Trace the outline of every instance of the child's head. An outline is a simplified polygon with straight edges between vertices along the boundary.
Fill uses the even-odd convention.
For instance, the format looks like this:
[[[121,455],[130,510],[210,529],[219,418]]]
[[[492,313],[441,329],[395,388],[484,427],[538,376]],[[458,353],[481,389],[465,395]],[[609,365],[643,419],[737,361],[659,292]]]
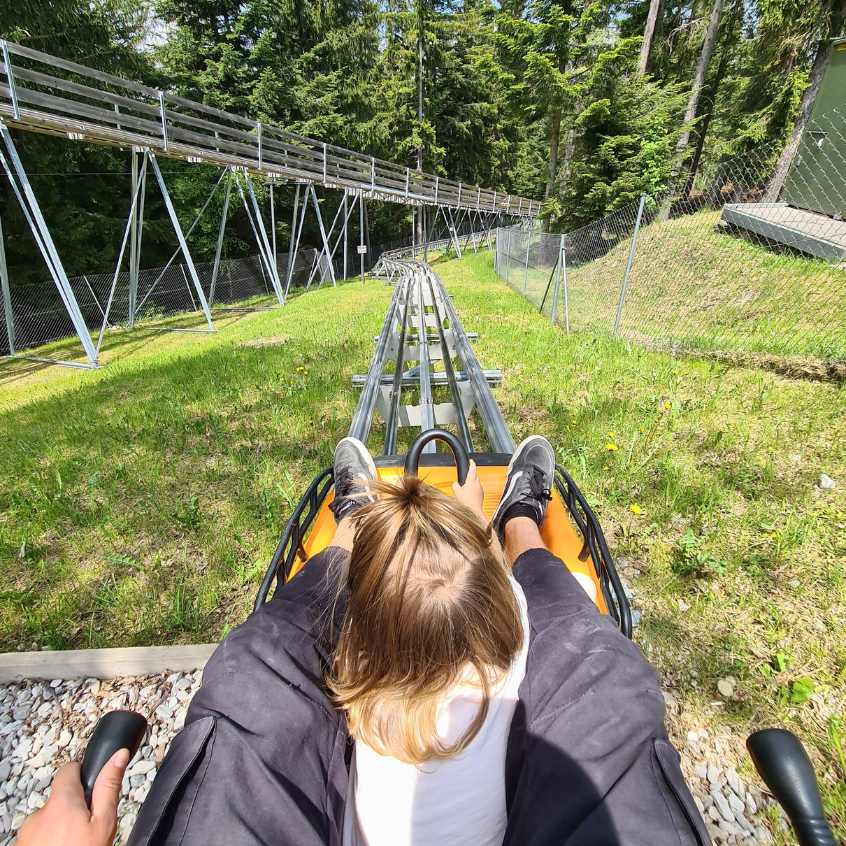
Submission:
[[[465,747],[477,733],[487,713],[489,686],[508,669],[523,640],[519,612],[502,553],[491,532],[470,509],[415,478],[406,478],[395,484],[372,483],[378,499],[357,512],[355,537],[348,576],[349,604],[336,652],[330,684],[336,703],[346,711],[352,735],[384,754],[414,763],[451,755]],[[482,691],[480,712],[464,736],[454,746],[445,746],[438,738],[436,727],[438,705],[444,691],[467,678],[468,668]]]

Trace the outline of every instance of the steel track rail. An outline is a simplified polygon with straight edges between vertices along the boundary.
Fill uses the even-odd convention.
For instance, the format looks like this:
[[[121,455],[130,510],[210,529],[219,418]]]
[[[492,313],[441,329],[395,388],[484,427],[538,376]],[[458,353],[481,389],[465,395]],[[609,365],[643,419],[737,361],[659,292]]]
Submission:
[[[366,443],[369,435],[375,409],[382,376],[389,349],[389,342],[392,329],[396,316],[402,288],[398,285],[394,291],[377,344],[376,348],[358,404],[354,413],[348,434]]]
[[[491,392],[490,388],[455,309],[438,276],[430,266],[426,265],[424,270],[443,293],[442,299],[453,335],[455,351],[469,380],[476,403],[492,452],[510,454],[514,452],[515,445],[501,412]]]
[[[431,275],[423,269],[432,299],[433,309],[442,351],[442,357],[449,387],[456,410],[456,418],[461,437],[468,452],[473,452],[472,439],[464,409],[460,390],[452,363],[452,359],[443,324],[443,320],[438,303],[439,296],[436,292],[436,288]],[[444,289],[439,285],[439,295],[446,296]]]
[[[404,301],[402,316],[402,321],[399,334],[392,385],[383,451],[385,455],[392,455],[396,448],[399,409],[403,384],[403,371],[405,344],[410,298],[409,294],[411,275],[410,271],[405,271],[398,286],[402,288],[401,297]]]
[[[422,432],[435,428],[435,414],[430,375],[431,364],[430,360],[429,337],[426,324],[426,306],[423,283],[424,274],[417,269],[415,276],[418,310],[418,368],[420,395],[419,402],[421,417],[420,428]],[[436,444],[432,442],[424,447],[423,452],[436,452]]]
[[[385,260],[384,267],[390,278],[396,280],[394,292],[367,376],[353,378],[353,384],[362,386],[362,393],[348,434],[366,442],[377,406],[383,412],[386,426],[383,449],[387,457],[396,452],[397,431],[401,423],[402,391],[416,386],[419,390],[418,402],[406,412],[405,425],[411,425],[411,419],[423,432],[435,427],[444,409],[434,403],[432,385],[447,386],[452,402],[447,407],[448,419],[453,420],[468,451],[474,451],[462,386],[469,387],[492,453],[508,454],[514,452],[514,443],[491,391],[491,382],[499,383],[499,371],[482,371],[469,339],[437,274],[424,262]],[[444,365],[444,371],[433,372],[432,363],[438,348]],[[393,357],[395,370],[389,375],[384,372],[386,364]],[[407,337],[412,330],[416,333],[416,352],[409,352],[415,345]],[[452,361],[454,355],[461,363],[462,369],[457,373]],[[418,363],[410,370],[404,370],[408,358]],[[432,315],[427,315],[427,292],[432,305]],[[434,323],[436,328],[431,333],[426,323]]]

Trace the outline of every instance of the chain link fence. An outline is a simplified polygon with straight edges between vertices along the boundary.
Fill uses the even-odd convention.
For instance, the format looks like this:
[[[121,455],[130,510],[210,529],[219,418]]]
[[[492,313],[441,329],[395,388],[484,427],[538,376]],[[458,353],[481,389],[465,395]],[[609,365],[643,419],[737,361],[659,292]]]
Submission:
[[[187,265],[171,263],[162,267],[139,270],[134,309],[130,305],[130,280],[128,271],[120,271],[110,300],[115,273],[86,274],[69,280],[83,317],[96,342],[105,320],[107,329],[150,325],[166,320],[168,328],[205,327],[205,321]],[[82,357],[83,350],[60,292],[50,278],[17,285],[12,279],[0,300],[0,356],[37,351],[38,357],[75,360]],[[273,308],[278,305],[267,271],[258,255],[244,258],[221,260],[215,280],[212,262],[194,264],[204,296],[212,310]],[[313,274],[313,284],[323,283],[330,276],[316,248],[299,250],[291,275],[291,290],[304,287]],[[276,258],[278,272],[284,283],[288,270],[288,253],[280,253]],[[106,347],[109,336],[104,334]]]
[[[499,276],[567,330],[601,330],[657,348],[737,354],[747,358],[800,357],[829,363],[846,361],[846,173],[846,115],[836,109],[811,122],[797,147],[784,153],[773,147],[762,147],[683,181],[675,190],[627,204],[601,219],[563,235],[516,229],[500,229],[497,234],[496,270]]]

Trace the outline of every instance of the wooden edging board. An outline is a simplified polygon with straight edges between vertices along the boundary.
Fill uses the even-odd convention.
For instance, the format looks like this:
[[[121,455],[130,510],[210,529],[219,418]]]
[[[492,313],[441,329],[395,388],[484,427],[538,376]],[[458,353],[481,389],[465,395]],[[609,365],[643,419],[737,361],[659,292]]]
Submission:
[[[89,678],[108,679],[127,676],[138,676],[169,671],[193,671],[203,667],[218,644],[198,644],[192,645],[95,649],[81,650],[0,653],[0,685],[27,679],[66,679]]]

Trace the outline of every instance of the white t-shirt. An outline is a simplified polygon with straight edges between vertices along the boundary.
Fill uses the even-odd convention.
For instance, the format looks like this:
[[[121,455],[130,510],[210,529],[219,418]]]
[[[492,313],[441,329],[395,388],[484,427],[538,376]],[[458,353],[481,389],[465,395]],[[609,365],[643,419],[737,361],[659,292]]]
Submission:
[[[507,823],[505,796],[505,759],[508,736],[518,697],[518,689],[525,675],[529,640],[529,627],[526,599],[518,583],[509,576],[518,603],[523,632],[523,643],[507,674],[492,693],[486,718],[479,732],[462,752],[449,758],[414,765],[381,755],[361,741],[356,740],[344,826],[344,844],[362,844],[366,846],[501,846]],[[481,696],[479,688],[461,685],[449,691],[439,711],[438,732],[445,742],[452,744],[462,736],[478,712]]]

